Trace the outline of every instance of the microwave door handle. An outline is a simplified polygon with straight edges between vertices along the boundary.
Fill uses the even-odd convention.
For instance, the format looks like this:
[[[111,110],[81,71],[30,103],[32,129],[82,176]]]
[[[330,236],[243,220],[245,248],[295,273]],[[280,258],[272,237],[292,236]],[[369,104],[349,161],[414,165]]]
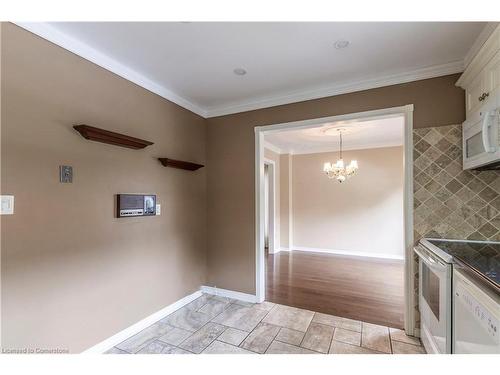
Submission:
[[[491,115],[489,111],[485,112],[484,117],[482,123],[482,136],[483,146],[485,150],[485,152],[489,153],[494,152],[494,150],[491,146],[489,137],[488,126],[489,119]]]

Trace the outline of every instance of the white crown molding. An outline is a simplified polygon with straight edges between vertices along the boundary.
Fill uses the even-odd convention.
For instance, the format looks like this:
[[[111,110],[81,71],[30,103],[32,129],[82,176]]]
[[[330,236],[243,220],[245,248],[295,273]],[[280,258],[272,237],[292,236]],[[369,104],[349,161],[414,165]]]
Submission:
[[[265,149],[268,149],[273,152],[279,154],[283,154],[284,152],[277,146],[267,141],[264,141],[263,144]]]
[[[47,40],[93,63],[122,77],[194,113],[206,118],[206,113],[204,109],[157,83],[147,78],[112,58],[82,42],[63,33],[47,23],[43,22],[16,22],[15,24],[22,28]]]
[[[465,88],[480,72],[495,55],[497,53],[500,42],[500,27],[498,23],[496,23],[492,31],[488,28],[484,29],[490,33],[482,34],[484,38],[486,34],[487,36],[486,40],[482,42],[478,42],[479,49],[471,58],[471,60],[464,72],[457,81],[455,85]]]
[[[464,67],[464,60],[412,70],[405,72],[367,79],[340,83],[323,87],[301,91],[287,92],[260,99],[247,100],[227,105],[205,108],[186,99],[114,59],[86,44],[61,32],[46,22],[16,22],[15,24],[53,43],[122,77],[176,104],[205,118],[209,118],[253,110],[343,94],[426,79],[462,72]]]
[[[253,110],[315,99],[371,89],[386,86],[399,84],[442,76],[462,72],[463,70],[463,60],[417,69],[410,71],[369,79],[342,83],[316,89],[297,92],[292,92],[257,100],[249,101],[244,101],[227,106],[214,107],[206,110],[207,119],[208,118],[243,112]]]
[[[483,29],[479,35],[476,39],[464,58],[464,68],[467,68],[468,66],[484,44],[499,24],[498,22],[488,22]]]
[[[270,149],[270,150],[279,154],[287,154],[298,155],[313,154],[322,153],[335,152],[339,151],[338,145],[327,145],[323,146],[319,145],[318,146],[300,150],[294,149],[289,150],[285,148],[279,148],[271,143],[264,141],[264,148]],[[387,141],[377,143],[373,143],[361,145],[360,144],[353,146],[343,146],[343,151],[350,151],[372,149],[393,147],[402,146],[403,144],[403,140],[389,142]]]
[[[397,141],[391,142],[384,141],[384,142],[365,144],[366,145],[346,146],[342,147],[343,151],[351,151],[371,149],[384,148],[403,146],[403,139]],[[329,146],[317,147],[309,149],[299,150],[291,150],[290,154],[296,155],[313,154],[321,153],[336,152],[340,150],[337,145],[333,146]]]

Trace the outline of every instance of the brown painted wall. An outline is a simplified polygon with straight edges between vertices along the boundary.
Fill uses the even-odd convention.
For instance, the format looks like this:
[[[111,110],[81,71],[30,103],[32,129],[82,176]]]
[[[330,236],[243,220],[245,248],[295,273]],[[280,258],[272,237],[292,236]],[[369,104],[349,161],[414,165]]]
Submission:
[[[155,158],[163,156],[188,160],[206,164],[206,125],[204,119],[101,68],[13,25],[3,23],[2,28],[2,143],[1,166],[2,194],[15,194],[15,215],[1,216],[2,326],[2,347],[7,348],[59,348],[78,353],[198,289],[206,281],[206,168],[191,172],[162,167]],[[162,216],[120,219],[114,218],[114,197],[115,193],[156,193],[162,208]],[[71,128],[76,123],[88,124],[154,141],[155,145],[138,151],[87,141]],[[62,164],[73,165],[74,181],[71,185],[58,183],[58,166]]]
[[[250,293],[255,293],[255,246],[254,161],[254,127],[286,122],[413,104],[414,108],[414,128],[442,125],[456,124],[464,121],[464,92],[454,84],[460,75],[456,74],[447,76],[330,97],[208,119],[208,144],[207,155],[209,167],[208,182],[208,285]]]

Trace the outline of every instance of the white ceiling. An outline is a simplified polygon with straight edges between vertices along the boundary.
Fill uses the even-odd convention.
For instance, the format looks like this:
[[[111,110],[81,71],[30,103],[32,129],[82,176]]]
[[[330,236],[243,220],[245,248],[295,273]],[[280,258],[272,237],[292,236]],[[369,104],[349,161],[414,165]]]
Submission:
[[[177,22],[63,22],[59,23],[19,23],[17,24],[205,117],[209,117],[381,86],[459,72],[463,70],[464,59],[485,26],[485,22],[399,23],[298,22],[294,23],[273,22],[267,23]],[[336,49],[333,44],[338,40],[349,40],[349,48]],[[248,71],[244,76],[234,75],[233,69],[242,67]]]
[[[403,144],[403,137],[404,117],[400,116],[381,119],[375,119],[364,121],[357,120],[351,121],[344,121],[322,124],[317,127],[307,129],[287,130],[268,134],[264,136],[264,146],[278,153],[304,154],[335,151],[339,151],[339,137],[336,129],[342,129],[343,145],[343,150],[352,150],[374,148],[399,146]]]

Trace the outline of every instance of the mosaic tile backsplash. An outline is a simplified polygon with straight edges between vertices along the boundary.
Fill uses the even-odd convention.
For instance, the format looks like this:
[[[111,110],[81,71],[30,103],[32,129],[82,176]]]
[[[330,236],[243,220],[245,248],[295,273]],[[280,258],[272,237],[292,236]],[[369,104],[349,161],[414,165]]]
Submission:
[[[433,127],[414,130],[414,237],[416,242],[423,237],[429,237],[459,239],[490,240],[500,241],[500,171],[462,171],[462,134],[461,125],[450,125],[452,126]]]
[[[417,129],[413,130],[414,146],[414,239],[416,244],[423,237],[458,239],[491,240],[500,241],[500,171],[462,171],[462,129],[461,124]],[[414,261],[414,277],[416,310],[416,325],[420,327],[420,322],[418,310],[418,259],[415,254]]]

